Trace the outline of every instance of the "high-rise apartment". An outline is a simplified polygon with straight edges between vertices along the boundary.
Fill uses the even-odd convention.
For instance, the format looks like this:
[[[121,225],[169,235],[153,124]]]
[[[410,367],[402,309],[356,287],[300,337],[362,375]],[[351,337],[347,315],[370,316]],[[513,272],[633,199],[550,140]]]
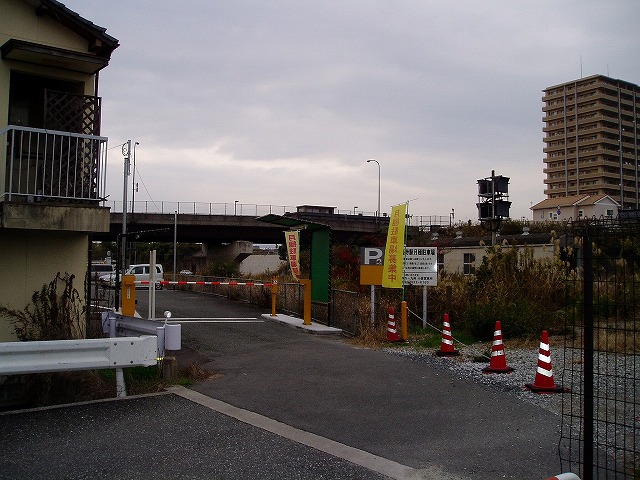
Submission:
[[[605,194],[617,201],[624,208],[639,208],[639,198],[638,131],[640,127],[640,87],[634,84],[600,75],[596,75],[546,88],[543,97],[545,157],[545,195],[549,198],[586,194]]]

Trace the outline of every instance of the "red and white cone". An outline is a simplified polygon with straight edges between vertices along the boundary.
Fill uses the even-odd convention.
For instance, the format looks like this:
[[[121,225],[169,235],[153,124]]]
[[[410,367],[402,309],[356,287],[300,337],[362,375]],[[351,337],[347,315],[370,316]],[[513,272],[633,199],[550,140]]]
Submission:
[[[514,369],[506,364],[506,358],[502,334],[500,321],[496,321],[494,331],[494,337],[491,355],[490,365],[481,370],[485,373],[510,373],[514,371]]]
[[[573,473],[569,472],[570,473],[564,473],[556,475],[553,477],[548,478],[547,480],[580,480],[580,477]]]
[[[525,387],[536,393],[563,393],[569,390],[559,385],[555,384],[553,374],[548,334],[546,330],[542,332],[542,333],[539,351],[536,376],[533,384],[526,384]]]
[[[453,341],[449,319],[449,315],[445,312],[443,320],[443,326],[441,340],[441,349],[435,352],[437,356],[456,356],[460,353],[454,348]]]
[[[399,336],[397,332],[397,328],[395,320],[394,311],[393,307],[390,307],[388,311],[387,335],[387,341],[392,342],[396,342],[400,340]]]

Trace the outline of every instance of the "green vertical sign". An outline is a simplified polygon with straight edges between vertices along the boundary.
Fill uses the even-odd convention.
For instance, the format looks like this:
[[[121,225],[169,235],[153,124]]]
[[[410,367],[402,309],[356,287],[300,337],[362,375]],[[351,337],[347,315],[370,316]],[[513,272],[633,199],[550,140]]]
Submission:
[[[329,303],[330,275],[330,230],[314,230],[311,235],[311,247],[310,274],[312,285],[312,301]]]

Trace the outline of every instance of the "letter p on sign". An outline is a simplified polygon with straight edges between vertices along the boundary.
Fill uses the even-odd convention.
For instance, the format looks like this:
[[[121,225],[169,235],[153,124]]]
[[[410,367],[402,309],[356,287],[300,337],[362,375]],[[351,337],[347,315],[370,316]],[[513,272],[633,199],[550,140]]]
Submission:
[[[361,265],[383,265],[384,261],[384,249],[376,247],[361,247]]]

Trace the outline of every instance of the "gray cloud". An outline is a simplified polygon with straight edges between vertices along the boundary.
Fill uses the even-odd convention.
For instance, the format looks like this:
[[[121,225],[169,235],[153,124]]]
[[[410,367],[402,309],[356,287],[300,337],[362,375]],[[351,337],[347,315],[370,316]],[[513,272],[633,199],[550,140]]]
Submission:
[[[65,4],[121,40],[109,67],[101,73],[104,133],[114,145],[129,138],[139,141],[139,170],[155,199],[231,202],[241,196],[248,202],[290,204],[317,203],[375,211],[378,173],[365,159],[378,158],[383,166],[382,196],[387,205],[419,196],[413,207],[424,215],[446,214],[454,207],[459,219],[475,218],[476,180],[495,172],[511,177],[513,217],[529,216],[529,205],[543,199],[542,89],[551,85],[598,72],[640,83],[640,67],[633,61],[639,49],[640,2],[553,1],[427,1],[263,2],[247,1],[207,2],[67,0]],[[112,199],[122,195],[121,156],[111,154],[108,186]]]

